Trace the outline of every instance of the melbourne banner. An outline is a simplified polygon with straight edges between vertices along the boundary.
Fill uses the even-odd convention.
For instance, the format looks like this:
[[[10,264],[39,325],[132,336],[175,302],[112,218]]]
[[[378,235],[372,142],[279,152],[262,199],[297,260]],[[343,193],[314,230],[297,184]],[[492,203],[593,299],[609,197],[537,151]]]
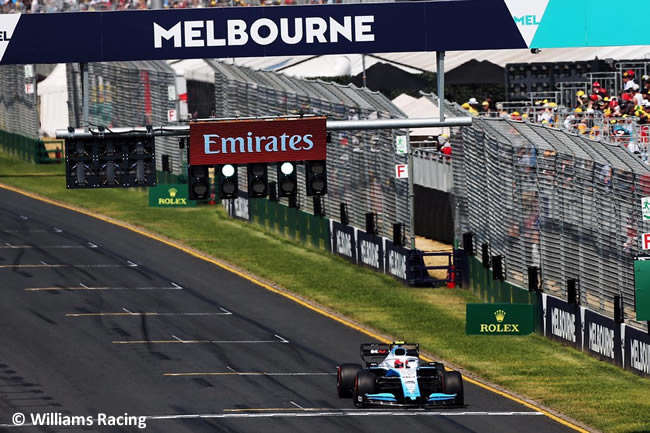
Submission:
[[[583,328],[584,332],[583,339],[583,349],[602,360],[608,361],[620,366],[622,365],[621,354],[621,343],[620,326],[616,324],[613,319],[581,307]]]
[[[210,58],[403,52],[640,45],[650,44],[649,32],[602,32],[602,20],[594,19],[593,11],[607,11],[609,22],[622,22],[629,18],[629,10],[641,17],[650,15],[650,3],[646,0],[628,0],[623,8],[612,8],[610,0],[440,0],[421,2],[360,3],[350,4],[180,9],[0,15],[0,64],[19,64]],[[459,29],[498,29],[498,31],[483,31],[478,38],[474,31],[459,31]]]
[[[423,2],[359,3],[353,4],[151,10],[41,14],[0,14],[0,64],[18,64],[204,58],[244,57],[454,50],[527,48],[519,29],[503,0],[446,0]],[[480,39],[472,32],[464,32],[457,29],[479,29],[487,26],[500,31],[482,32]]]
[[[582,347],[581,317],[579,313],[579,306],[568,303],[560,299],[544,294],[542,296],[544,316],[544,330],[547,337],[555,339],[573,346],[579,349]]]
[[[624,353],[624,368],[628,369],[639,374],[650,376],[650,334],[628,326],[623,326],[624,338],[624,344],[625,348]]]
[[[403,281],[404,283],[408,283],[409,277],[411,276],[408,269],[408,265],[410,250],[398,245],[394,245],[392,241],[386,239],[385,243],[386,253],[386,272],[396,278]]]
[[[210,165],[313,160],[326,160],[326,117],[310,117],[304,118],[195,122],[190,124],[190,165]]]
[[[527,304],[484,304],[466,304],[466,335],[527,335],[532,333],[534,328],[534,312],[533,305]]]
[[[251,218],[250,210],[249,206],[250,202],[249,200],[248,193],[243,191],[238,191],[238,197],[232,200],[226,200],[226,204],[227,210],[229,215],[235,218],[246,220],[250,220]]]
[[[358,263],[380,272],[384,272],[384,260],[383,241],[381,237],[367,233],[357,229],[357,235]]]
[[[354,228],[352,227],[343,225],[337,222],[332,222],[332,252],[347,259],[353,263],[357,263],[356,246]]]

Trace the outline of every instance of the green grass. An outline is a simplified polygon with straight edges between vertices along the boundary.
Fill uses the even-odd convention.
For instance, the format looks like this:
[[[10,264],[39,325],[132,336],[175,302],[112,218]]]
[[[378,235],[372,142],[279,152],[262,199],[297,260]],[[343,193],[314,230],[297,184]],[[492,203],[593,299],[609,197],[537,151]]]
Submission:
[[[404,340],[420,342],[425,350],[471,371],[492,382],[531,398],[597,429],[607,432],[650,432],[650,381],[579,352],[536,335],[523,337],[465,336],[464,303],[478,301],[471,292],[464,290],[406,288],[392,278],[352,265],[341,259],[319,250],[308,248],[251,224],[228,218],[220,207],[203,207],[180,209],[148,208],[146,191],[109,189],[105,190],[66,190],[64,177],[11,177],[6,175],[36,173],[63,174],[62,166],[37,166],[0,155],[0,182],[18,187],[95,211],[153,231],[227,261],[382,332]]]

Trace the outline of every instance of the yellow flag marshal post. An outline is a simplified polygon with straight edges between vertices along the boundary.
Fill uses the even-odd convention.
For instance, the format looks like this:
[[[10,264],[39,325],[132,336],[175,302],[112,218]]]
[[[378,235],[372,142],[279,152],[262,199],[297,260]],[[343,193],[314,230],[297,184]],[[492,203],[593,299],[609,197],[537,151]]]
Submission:
[[[149,207],[190,207],[196,205],[195,201],[189,200],[188,188],[188,184],[168,184],[164,185],[159,185],[149,188]]]
[[[534,314],[533,305],[525,304],[466,304],[466,335],[527,335],[533,332],[534,326]]]

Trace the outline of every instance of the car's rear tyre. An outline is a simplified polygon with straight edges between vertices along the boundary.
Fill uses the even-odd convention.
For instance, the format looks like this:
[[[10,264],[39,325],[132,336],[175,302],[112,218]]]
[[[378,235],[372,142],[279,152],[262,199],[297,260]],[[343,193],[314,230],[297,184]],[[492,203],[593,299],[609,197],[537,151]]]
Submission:
[[[445,393],[450,394],[456,394],[455,404],[459,406],[464,406],[464,394],[462,377],[460,373],[456,371],[449,371],[444,374]]]
[[[374,394],[376,390],[376,377],[373,373],[366,371],[361,370],[357,375],[355,379],[354,390],[353,395],[355,407],[364,407],[364,400],[363,398],[365,394]]]
[[[351,396],[354,388],[355,380],[357,373],[362,369],[361,365],[357,364],[349,363],[341,364],[337,369],[338,373],[337,388],[338,395],[340,398],[349,397]]]

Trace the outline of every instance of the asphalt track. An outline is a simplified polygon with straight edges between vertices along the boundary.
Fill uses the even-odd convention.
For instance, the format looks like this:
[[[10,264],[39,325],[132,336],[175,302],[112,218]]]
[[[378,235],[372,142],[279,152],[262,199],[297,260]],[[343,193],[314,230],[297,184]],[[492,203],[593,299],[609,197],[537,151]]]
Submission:
[[[0,430],[58,432],[138,432],[138,427],[11,427],[14,412],[27,414],[46,413],[94,417],[98,414],[147,416],[147,430],[154,432],[448,432],[564,432],[575,431],[530,408],[475,385],[465,383],[466,408],[425,411],[355,409],[351,400],[336,397],[334,367],[341,362],[358,362],[359,344],[371,340],[368,336],[223,269],[157,241],[94,218],[0,189],[0,370]]]

